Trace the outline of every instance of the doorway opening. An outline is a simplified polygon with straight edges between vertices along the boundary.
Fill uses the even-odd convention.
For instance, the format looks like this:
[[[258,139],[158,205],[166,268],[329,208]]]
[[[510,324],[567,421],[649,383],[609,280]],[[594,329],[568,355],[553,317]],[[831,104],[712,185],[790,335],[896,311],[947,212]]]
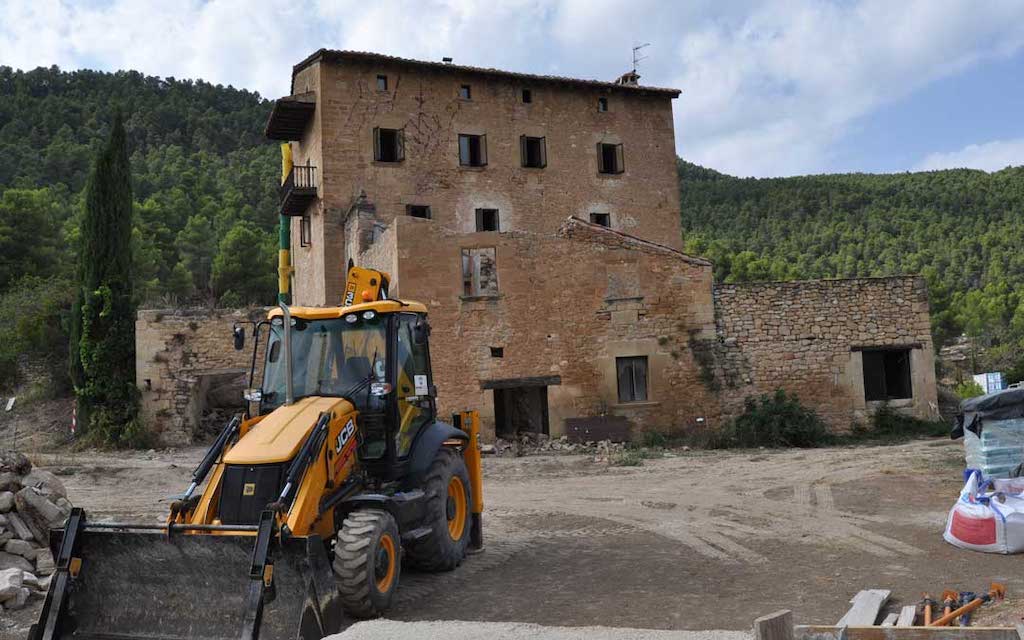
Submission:
[[[547,386],[535,386],[533,387],[517,387],[494,390],[495,429],[497,438],[514,439],[520,434],[529,433],[549,435]]]

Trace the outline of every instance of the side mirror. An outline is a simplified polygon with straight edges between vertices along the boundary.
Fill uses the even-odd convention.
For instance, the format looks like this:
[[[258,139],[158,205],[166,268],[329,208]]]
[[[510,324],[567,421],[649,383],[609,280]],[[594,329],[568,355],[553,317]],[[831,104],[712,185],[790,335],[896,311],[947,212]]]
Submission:
[[[419,345],[423,345],[427,343],[430,332],[430,325],[421,317],[413,327],[412,336],[414,344]]]
[[[245,332],[243,328],[237,325],[235,325],[232,330],[233,336],[233,343],[235,351],[240,351],[244,348],[245,342]]]

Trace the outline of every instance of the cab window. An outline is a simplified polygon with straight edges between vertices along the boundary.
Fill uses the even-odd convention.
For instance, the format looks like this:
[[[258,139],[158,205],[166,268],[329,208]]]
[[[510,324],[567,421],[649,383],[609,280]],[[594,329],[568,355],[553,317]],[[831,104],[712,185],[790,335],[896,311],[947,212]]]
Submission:
[[[397,456],[404,457],[408,455],[415,437],[420,429],[434,418],[434,400],[430,391],[431,383],[428,350],[426,340],[416,343],[416,325],[422,318],[414,314],[399,314],[396,350],[397,354],[396,385],[398,412],[398,426],[395,445]]]

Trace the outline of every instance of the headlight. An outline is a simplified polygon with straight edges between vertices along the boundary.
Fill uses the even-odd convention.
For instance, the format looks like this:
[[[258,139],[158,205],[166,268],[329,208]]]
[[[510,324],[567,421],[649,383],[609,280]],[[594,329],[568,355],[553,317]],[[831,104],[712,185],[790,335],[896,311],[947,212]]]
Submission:
[[[354,324],[358,321],[358,317],[354,312],[353,314],[349,314],[345,316],[345,321],[350,324]]]
[[[362,318],[367,321],[372,320],[376,317],[377,313],[373,310],[367,310],[362,313]]]

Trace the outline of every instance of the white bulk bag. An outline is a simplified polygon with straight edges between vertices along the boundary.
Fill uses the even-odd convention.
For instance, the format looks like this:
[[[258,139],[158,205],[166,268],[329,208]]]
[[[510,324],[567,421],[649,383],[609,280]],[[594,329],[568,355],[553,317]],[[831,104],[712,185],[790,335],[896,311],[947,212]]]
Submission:
[[[1009,554],[1024,552],[1024,496],[994,491],[986,492],[990,482],[983,480],[979,471],[971,471],[958,500],[949,513],[943,538],[953,546],[984,552]]]

